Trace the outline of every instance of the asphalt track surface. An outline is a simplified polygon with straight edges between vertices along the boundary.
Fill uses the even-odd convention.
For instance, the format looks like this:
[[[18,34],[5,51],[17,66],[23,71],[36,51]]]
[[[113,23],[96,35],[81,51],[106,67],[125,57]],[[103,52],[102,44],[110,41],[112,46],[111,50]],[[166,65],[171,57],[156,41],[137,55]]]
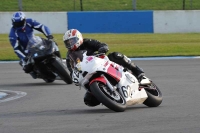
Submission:
[[[77,87],[73,85],[67,85],[62,81],[55,81],[54,83],[48,84],[40,79],[33,79],[27,74],[23,73],[20,67],[17,63],[12,63],[0,64],[0,90],[6,90],[22,92],[28,94],[18,99],[0,103],[0,133],[190,133],[200,133],[200,63],[200,59],[177,59],[175,60],[140,60],[134,61],[137,65],[143,68],[147,76],[153,80],[161,90],[163,94],[163,102],[159,107],[153,108],[146,107],[145,105],[137,105],[128,107],[126,111],[121,113],[116,113],[101,105],[96,107],[88,107],[83,103],[84,89],[81,90]]]

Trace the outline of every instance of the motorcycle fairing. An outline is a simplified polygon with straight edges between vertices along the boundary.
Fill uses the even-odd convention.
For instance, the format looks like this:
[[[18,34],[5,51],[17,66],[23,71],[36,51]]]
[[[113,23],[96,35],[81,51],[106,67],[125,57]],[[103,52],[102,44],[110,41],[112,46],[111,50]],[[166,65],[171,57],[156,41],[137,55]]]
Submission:
[[[110,65],[107,70],[107,73],[111,76],[118,82],[120,81],[120,79],[122,76],[121,72],[117,70],[111,65]]]
[[[122,88],[120,89],[119,89],[123,95],[127,103],[127,105],[142,104],[147,98],[148,97],[145,90],[143,89],[139,90],[138,87],[139,89],[139,84],[137,79],[133,75],[128,72],[124,72],[123,74],[122,72],[122,76],[120,82],[118,84],[118,88]]]
[[[29,56],[32,56],[33,59],[36,59],[41,57],[42,58],[50,55],[56,51],[60,51],[59,50],[56,44],[54,43],[56,42],[53,42],[46,40],[42,38],[41,37],[42,41],[40,43],[32,44],[29,42],[27,46],[27,50],[29,51]]]
[[[139,85],[138,81],[135,76],[134,76],[130,73],[128,71],[124,72],[123,70],[124,68],[115,63],[111,61],[107,58],[104,58],[104,59],[93,56],[91,57],[86,55],[86,53],[83,53],[82,56],[82,61],[75,64],[75,66],[78,70],[77,72],[74,68],[73,75],[73,80],[75,79],[79,82],[78,85],[80,86],[84,86],[87,82],[88,84],[89,80],[92,76],[94,74],[98,72],[106,73],[115,79],[118,83],[117,82],[117,87],[125,99],[127,103],[127,105],[141,104],[142,103],[147,99],[147,95],[145,90],[143,89],[139,90]],[[105,84],[108,84],[106,80],[103,76],[99,76],[99,77],[93,79],[89,84],[93,83],[93,82],[97,81],[101,82]],[[82,77],[81,71],[84,72],[84,71],[88,72],[85,77]],[[75,73],[79,73],[80,74],[75,74]]]

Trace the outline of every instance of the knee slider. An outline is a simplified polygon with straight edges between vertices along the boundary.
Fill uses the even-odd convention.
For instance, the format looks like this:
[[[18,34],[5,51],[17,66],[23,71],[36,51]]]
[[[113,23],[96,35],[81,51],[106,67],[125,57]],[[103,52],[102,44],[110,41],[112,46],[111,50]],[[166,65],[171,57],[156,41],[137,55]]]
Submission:
[[[24,69],[25,73],[31,73],[29,72],[33,71],[33,64],[30,63],[30,64],[24,66],[23,71]]]
[[[99,105],[100,103],[91,93],[87,92],[86,93],[84,97],[84,103],[88,106],[93,107]]]

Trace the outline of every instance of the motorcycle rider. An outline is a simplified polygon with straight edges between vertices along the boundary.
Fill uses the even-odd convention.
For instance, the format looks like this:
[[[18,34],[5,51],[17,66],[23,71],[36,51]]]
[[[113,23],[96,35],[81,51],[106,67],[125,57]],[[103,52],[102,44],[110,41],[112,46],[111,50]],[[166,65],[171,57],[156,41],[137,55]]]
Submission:
[[[108,46],[106,44],[94,39],[83,38],[81,33],[76,29],[71,29],[66,31],[63,37],[63,40],[65,45],[68,50],[66,60],[66,64],[70,73],[71,76],[72,72],[72,68],[70,63],[69,54],[74,51],[81,50],[85,50],[87,51],[87,55],[93,55],[94,53],[94,52],[98,51],[98,53],[107,53],[109,50]],[[112,61],[118,64],[123,66],[123,67],[127,68],[138,78],[139,82],[140,82],[144,75],[144,72],[138,67],[133,63],[132,64],[131,60],[121,53],[118,52],[108,53],[108,58]],[[87,91],[84,97],[84,101],[86,105],[91,106],[95,106],[100,104],[98,100],[88,91]]]
[[[43,24],[42,24],[31,18],[26,18],[25,14],[22,12],[15,12],[12,17],[11,19],[12,21],[12,26],[10,30],[9,36],[9,40],[16,54],[20,59],[19,65],[20,64],[23,68],[23,70],[27,73],[28,73],[33,70],[31,70],[30,66],[26,65],[27,57],[26,59],[27,53],[26,48],[30,37],[34,35],[33,30],[34,32],[34,29],[44,34],[48,39],[49,40],[53,41],[53,37],[48,27]],[[30,73],[33,78],[35,77],[34,73]],[[60,53],[57,54],[60,56]]]

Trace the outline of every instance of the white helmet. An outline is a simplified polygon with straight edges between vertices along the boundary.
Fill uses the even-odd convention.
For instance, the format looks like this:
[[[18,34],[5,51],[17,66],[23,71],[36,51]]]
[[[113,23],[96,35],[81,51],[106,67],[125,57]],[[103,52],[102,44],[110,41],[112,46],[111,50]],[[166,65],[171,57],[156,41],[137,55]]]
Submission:
[[[66,47],[67,48],[70,50],[74,51],[75,50],[83,43],[83,39],[82,35],[78,30],[74,29],[71,29],[67,31],[66,32],[63,37],[63,40]]]

